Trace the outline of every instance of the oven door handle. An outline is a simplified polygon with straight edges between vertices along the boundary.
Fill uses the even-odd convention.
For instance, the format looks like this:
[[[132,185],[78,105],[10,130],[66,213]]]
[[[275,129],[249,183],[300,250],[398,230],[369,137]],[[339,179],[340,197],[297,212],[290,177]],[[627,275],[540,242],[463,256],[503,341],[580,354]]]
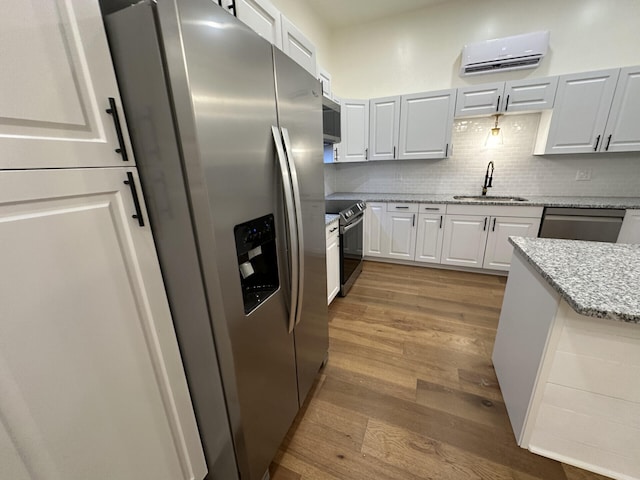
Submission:
[[[361,218],[345,227],[340,227],[340,234],[343,234],[354,228],[358,225],[363,222],[364,218],[364,216],[361,216]]]

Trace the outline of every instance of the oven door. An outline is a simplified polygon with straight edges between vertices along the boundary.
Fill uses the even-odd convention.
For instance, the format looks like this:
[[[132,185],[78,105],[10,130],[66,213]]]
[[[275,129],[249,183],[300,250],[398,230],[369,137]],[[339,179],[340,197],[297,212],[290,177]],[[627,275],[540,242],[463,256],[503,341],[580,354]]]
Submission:
[[[340,228],[340,255],[341,277],[341,295],[344,296],[350,288],[362,269],[363,255],[363,230],[364,226],[363,222],[364,216],[362,213],[353,221],[350,224]]]

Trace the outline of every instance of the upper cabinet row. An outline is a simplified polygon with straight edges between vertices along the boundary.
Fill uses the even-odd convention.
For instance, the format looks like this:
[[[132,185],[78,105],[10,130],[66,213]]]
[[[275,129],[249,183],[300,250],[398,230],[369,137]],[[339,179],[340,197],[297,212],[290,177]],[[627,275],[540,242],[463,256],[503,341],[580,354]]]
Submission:
[[[261,36],[280,49],[302,66],[313,75],[317,77],[317,60],[315,46],[305,35],[274,6],[268,0],[234,0],[222,0],[222,6],[232,11],[235,3],[235,16]]]

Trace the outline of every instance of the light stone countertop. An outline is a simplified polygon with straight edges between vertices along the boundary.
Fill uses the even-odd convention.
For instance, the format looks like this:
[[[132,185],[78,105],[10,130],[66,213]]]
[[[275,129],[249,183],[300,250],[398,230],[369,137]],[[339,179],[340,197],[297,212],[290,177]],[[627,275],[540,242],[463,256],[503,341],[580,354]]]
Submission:
[[[338,222],[340,216],[337,214],[325,214],[325,225],[327,226],[335,222]]]
[[[632,209],[640,208],[640,197],[586,197],[564,196],[545,196],[513,195],[525,197],[529,201],[521,202],[493,200],[489,201],[481,200],[462,200],[454,199],[454,194],[416,194],[394,193],[370,193],[348,192],[338,192],[325,197],[329,199],[355,199],[371,202],[395,202],[418,203],[447,204],[480,205],[538,206],[555,207],[609,208]]]
[[[523,257],[562,297],[577,313],[587,316],[612,319],[632,323],[640,323],[640,243],[635,245],[540,238],[510,237],[509,241]]]

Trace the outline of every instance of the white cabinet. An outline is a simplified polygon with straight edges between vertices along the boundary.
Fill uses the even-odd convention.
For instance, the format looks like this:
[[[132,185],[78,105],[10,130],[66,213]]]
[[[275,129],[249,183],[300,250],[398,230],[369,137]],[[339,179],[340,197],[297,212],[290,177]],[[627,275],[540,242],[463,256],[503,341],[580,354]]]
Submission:
[[[416,234],[416,225],[418,204],[406,204],[388,203],[384,226],[388,236],[388,242],[386,251],[383,250],[385,257],[406,260],[413,260],[415,256]]]
[[[513,253],[513,248],[508,240],[509,236],[537,237],[540,225],[540,218],[514,217],[491,217],[488,225],[490,225],[484,257],[483,268],[508,271],[510,267]]]
[[[627,210],[618,236],[617,243],[627,243],[640,244],[640,210]]]
[[[525,80],[520,80],[494,83],[468,87],[463,87],[458,89],[455,114],[456,117],[493,115],[499,113],[510,113],[528,111],[539,111],[553,108],[558,82],[558,76]]]
[[[451,137],[456,96],[456,89],[401,96],[399,140],[399,150],[397,159],[439,159],[448,157]]]
[[[367,202],[367,207],[365,211],[364,226],[364,255],[371,257],[382,257],[387,247],[388,241],[384,228],[386,209],[386,203],[379,203]]]
[[[640,151],[640,66],[623,68],[621,69],[618,82],[601,145],[599,151],[619,152]]]
[[[116,479],[202,479],[207,471],[143,199],[135,169],[109,168],[105,169],[20,170],[0,172],[0,304],[4,313],[0,325],[0,443],[3,479],[84,479],[95,475]],[[132,216],[137,211],[131,186],[138,185],[137,197],[144,227]]]
[[[366,161],[368,157],[369,127],[369,100],[341,99],[341,120],[342,140],[338,148],[338,162],[351,162]]]
[[[322,88],[322,92],[325,97],[332,99],[332,77],[330,73],[322,67],[318,66],[318,78],[321,83]]]
[[[99,6],[97,1],[73,0],[62,2],[26,2],[19,0],[4,0],[0,20],[0,43],[2,47],[2,68],[0,72],[0,89],[2,96],[0,103],[0,169],[53,168],[112,166],[128,166],[134,164],[126,122],[121,103]],[[116,129],[115,120],[119,120],[120,130]]]
[[[370,116],[369,147],[369,160],[391,160],[397,158],[396,153],[399,136],[400,114],[400,96],[379,98],[370,100],[369,110]]]
[[[566,75],[560,77],[553,111],[542,116],[538,136],[534,154],[553,154],[590,153],[599,151],[605,143],[604,132],[619,74],[619,68],[601,71]]]
[[[252,29],[259,35],[277,47],[282,49],[282,39],[283,41],[281,14],[277,8],[267,0],[235,0],[235,9],[236,17]]]
[[[334,222],[326,226],[326,252],[327,274],[327,299],[329,305],[340,291],[340,257],[339,230],[338,222]]]
[[[283,52],[293,59],[315,77],[317,76],[317,58],[315,45],[290,21],[283,15],[281,15],[282,41],[282,48]]]
[[[426,214],[420,213],[418,216],[418,223],[415,256],[415,261],[427,263],[440,263],[442,249],[442,245],[444,233],[444,215],[432,214]]]
[[[446,215],[441,261],[443,264],[478,268],[482,267],[487,236],[487,225],[489,221],[489,216],[469,215]]]

